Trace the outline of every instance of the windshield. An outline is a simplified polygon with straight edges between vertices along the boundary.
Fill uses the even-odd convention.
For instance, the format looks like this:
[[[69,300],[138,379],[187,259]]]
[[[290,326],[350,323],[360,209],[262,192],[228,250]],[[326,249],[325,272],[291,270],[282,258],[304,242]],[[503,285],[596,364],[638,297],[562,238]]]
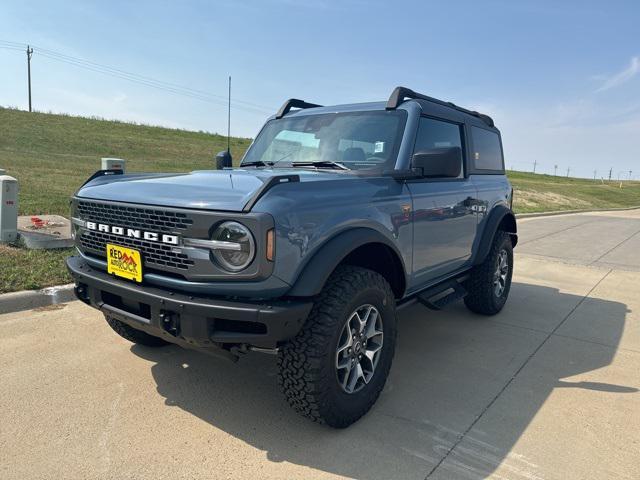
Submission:
[[[322,168],[330,168],[333,162],[352,170],[394,167],[406,117],[406,111],[388,111],[356,112],[309,115],[271,120],[264,127],[243,159],[242,165],[249,163],[279,166],[300,165]]]

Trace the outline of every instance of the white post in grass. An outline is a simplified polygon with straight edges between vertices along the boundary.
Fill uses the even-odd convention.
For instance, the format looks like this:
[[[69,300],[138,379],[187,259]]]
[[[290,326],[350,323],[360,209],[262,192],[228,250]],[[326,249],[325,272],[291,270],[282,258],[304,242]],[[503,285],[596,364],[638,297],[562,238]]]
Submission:
[[[122,159],[116,158],[101,158],[101,170],[122,170],[124,174],[126,161]]]
[[[16,179],[8,175],[4,175],[5,171],[1,169],[0,174],[0,243],[14,243],[17,239],[18,196],[18,183]]]

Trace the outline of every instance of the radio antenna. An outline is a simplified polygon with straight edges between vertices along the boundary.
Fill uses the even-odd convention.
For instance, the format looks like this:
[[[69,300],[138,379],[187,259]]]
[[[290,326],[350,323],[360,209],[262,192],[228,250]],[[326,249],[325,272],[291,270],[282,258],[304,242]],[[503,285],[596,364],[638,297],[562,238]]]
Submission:
[[[228,125],[227,146],[227,150],[230,154],[230,127],[231,105],[231,76],[229,76],[228,79]]]

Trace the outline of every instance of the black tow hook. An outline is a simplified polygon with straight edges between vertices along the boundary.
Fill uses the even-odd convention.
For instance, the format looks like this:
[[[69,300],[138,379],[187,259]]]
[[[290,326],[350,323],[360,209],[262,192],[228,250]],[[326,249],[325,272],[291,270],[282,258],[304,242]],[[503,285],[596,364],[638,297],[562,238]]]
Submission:
[[[162,310],[159,315],[160,320],[162,328],[168,333],[175,337],[179,336],[179,317],[174,313],[166,310]]]

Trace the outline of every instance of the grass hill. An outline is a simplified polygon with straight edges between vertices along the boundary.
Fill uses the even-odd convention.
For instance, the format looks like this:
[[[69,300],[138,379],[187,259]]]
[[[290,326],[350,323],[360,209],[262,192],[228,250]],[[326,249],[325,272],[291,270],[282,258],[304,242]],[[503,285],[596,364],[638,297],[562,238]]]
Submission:
[[[0,167],[18,179],[20,188],[20,214],[57,214],[68,215],[68,198],[93,172],[100,169],[100,157],[116,157],[126,159],[128,171],[184,171],[213,168],[213,159],[216,153],[226,148],[226,137],[220,135],[121,122],[54,114],[36,113],[0,108]],[[238,160],[247,148],[251,140],[242,138],[231,138],[231,149],[234,159]]]
[[[627,181],[621,182],[575,178],[510,171],[508,176],[515,190],[514,201],[514,210],[518,213],[540,212],[566,210],[582,210],[616,208],[640,206],[640,182],[635,181],[631,182]]]
[[[20,214],[68,214],[68,198],[85,179],[99,168],[101,157],[117,157],[127,159],[127,171],[184,171],[213,168],[213,158],[216,153],[226,148],[226,137],[220,135],[114,121],[54,114],[36,113],[0,108],[0,166],[20,181]],[[640,205],[640,182],[623,182],[621,189],[619,182],[606,182],[518,172],[507,172],[516,190],[514,209],[519,213],[543,211],[623,207]],[[234,161],[238,161],[252,140],[243,138],[231,138],[231,148]]]
[[[99,169],[101,157],[117,157],[127,159],[127,171],[184,171],[213,168],[213,158],[216,153],[226,148],[226,138],[220,135],[98,119],[40,113],[32,113],[0,107],[0,167],[19,180],[20,190],[20,213],[24,215],[51,214],[68,215],[68,201],[73,192],[94,172]],[[517,172],[507,172],[516,190],[514,208],[518,213],[542,211],[623,207],[640,205],[640,182],[624,182],[621,189],[618,182],[605,182]],[[70,281],[64,267],[63,260],[71,251],[30,251],[17,247],[0,245],[0,293],[17,290],[38,288]],[[231,148],[234,161],[238,161],[250,143],[250,139],[232,137]]]

